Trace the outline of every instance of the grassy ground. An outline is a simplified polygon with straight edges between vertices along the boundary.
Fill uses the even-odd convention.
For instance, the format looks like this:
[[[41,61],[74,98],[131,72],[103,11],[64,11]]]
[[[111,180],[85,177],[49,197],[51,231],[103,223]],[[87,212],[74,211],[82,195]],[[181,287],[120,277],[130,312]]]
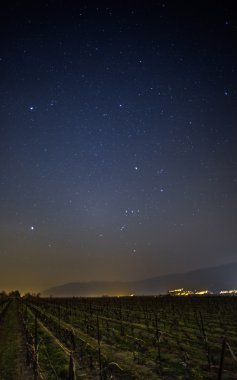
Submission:
[[[38,327],[38,339],[39,343],[38,348],[38,356],[39,372],[41,375],[43,380],[68,380],[69,356],[70,352],[65,345],[61,343],[45,325],[39,320],[37,321]],[[95,368],[89,369],[88,366],[78,360],[78,356],[75,352],[74,358],[75,362],[76,379],[91,380],[99,380],[98,369]],[[27,317],[27,326],[33,336],[34,333],[35,325],[35,320],[34,316],[28,308]]]
[[[20,324],[17,315],[17,307],[16,302],[12,301],[7,309],[4,317],[0,324],[0,380],[33,380],[33,373],[30,368],[27,367],[25,361],[25,356],[24,339],[22,335],[21,330]]]
[[[69,355],[68,352],[63,351],[62,346],[59,346],[58,342],[52,334],[44,327],[40,321],[37,322],[38,326],[37,328],[38,334],[38,359],[39,371],[41,374],[43,379],[48,380],[66,380],[68,377]],[[29,310],[27,318],[27,326],[30,331],[32,335],[34,335],[35,323],[34,317]]]
[[[216,380],[218,376],[222,342],[225,335],[233,351],[233,356],[227,346],[225,354],[222,380],[237,380],[237,370],[235,357],[237,352],[236,321],[237,298],[227,298],[219,297],[178,299],[174,297],[148,298],[142,297],[128,300],[126,298],[119,300],[122,306],[119,310],[118,299],[62,299],[34,300],[33,312],[43,312],[43,322],[45,315],[51,322],[48,327],[54,335],[60,320],[60,326],[69,329],[73,327],[76,345],[78,351],[82,341],[93,349],[93,357],[97,356],[97,333],[96,316],[99,311],[99,319],[101,340],[100,344],[102,357],[105,363],[117,362],[123,371],[117,378],[124,380],[128,379],[151,380],[155,379],[178,380]],[[159,329],[160,360],[158,354],[156,329]],[[121,334],[121,323],[123,327],[123,334]],[[121,313],[124,318],[119,318]],[[138,340],[142,346],[137,344]]]
[[[234,354],[226,347],[222,380],[237,380],[237,369],[235,357],[237,350],[237,325],[236,321],[237,299],[210,298],[179,300],[174,298],[154,299],[149,304],[149,298],[138,298],[123,306],[123,319],[119,317],[113,299],[105,301],[111,304],[106,315],[106,308],[100,307],[104,299],[94,299],[94,312],[88,312],[84,306],[87,301],[93,307],[92,300],[74,300],[68,309],[69,300],[40,299],[31,299],[31,304],[19,303],[19,307],[26,322],[28,329],[34,337],[37,326],[38,368],[40,375],[44,380],[68,380],[69,356],[72,348],[69,332],[73,327],[75,348],[73,356],[75,362],[76,378],[86,380],[99,380],[98,350],[97,335],[97,322],[96,313],[100,312],[99,320],[100,346],[102,357],[102,373],[107,375],[104,380],[109,378],[112,370],[114,379],[127,380],[153,380],[157,379],[174,380],[216,380],[218,376],[221,348],[224,335]],[[17,303],[13,300],[0,323],[0,380],[33,380],[33,375],[25,364],[25,348],[17,311]],[[159,326],[160,332],[159,344],[160,356],[158,356],[156,337],[156,330]],[[57,309],[60,301],[60,315]],[[121,335],[121,323],[124,327]],[[203,333],[206,337],[206,341],[203,340]],[[209,367],[207,358],[211,361]],[[203,326],[200,321],[202,317]]]

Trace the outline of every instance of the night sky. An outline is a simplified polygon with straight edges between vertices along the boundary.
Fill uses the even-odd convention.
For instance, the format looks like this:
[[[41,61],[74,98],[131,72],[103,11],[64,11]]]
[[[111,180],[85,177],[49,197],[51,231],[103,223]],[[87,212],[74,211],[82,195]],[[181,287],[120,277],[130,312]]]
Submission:
[[[51,286],[74,281],[107,280],[133,280],[231,262],[237,260],[237,53],[237,13],[234,1],[87,1],[38,1],[34,2],[10,1],[1,6],[0,19],[1,42],[0,59],[0,289],[18,288],[23,291],[39,291]]]

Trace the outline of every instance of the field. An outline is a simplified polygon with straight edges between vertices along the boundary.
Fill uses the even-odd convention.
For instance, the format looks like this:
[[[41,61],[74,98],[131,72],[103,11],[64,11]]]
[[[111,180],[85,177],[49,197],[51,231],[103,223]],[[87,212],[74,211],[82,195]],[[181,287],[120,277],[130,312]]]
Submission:
[[[237,380],[237,297],[223,296],[183,297],[161,296],[153,297],[49,298],[32,297],[18,298],[1,297],[0,302],[0,380],[37,380],[114,379],[130,380],[135,379],[153,380],[158,379],[213,380]]]

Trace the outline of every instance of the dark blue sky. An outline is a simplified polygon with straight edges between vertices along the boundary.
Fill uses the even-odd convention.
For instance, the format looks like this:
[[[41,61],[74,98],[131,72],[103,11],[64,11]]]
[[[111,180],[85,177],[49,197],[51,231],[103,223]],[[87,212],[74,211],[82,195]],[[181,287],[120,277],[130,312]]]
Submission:
[[[71,281],[99,279],[136,279],[236,261],[237,155],[236,144],[237,94],[237,14],[234,1],[128,1],[124,2],[104,1],[46,1],[31,3],[11,1],[2,6],[0,25],[2,39],[0,51],[0,131],[0,288],[10,289],[16,287],[25,290],[40,290],[49,286]]]

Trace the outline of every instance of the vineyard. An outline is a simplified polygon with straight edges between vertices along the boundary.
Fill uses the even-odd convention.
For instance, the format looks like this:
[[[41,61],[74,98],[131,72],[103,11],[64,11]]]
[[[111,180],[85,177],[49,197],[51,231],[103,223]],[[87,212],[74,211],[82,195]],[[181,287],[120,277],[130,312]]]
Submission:
[[[159,297],[113,297],[90,298],[45,298],[35,297],[11,298],[7,297],[0,299],[0,380],[35,380],[116,379],[130,380],[135,379],[153,380],[158,379],[213,380],[237,380],[237,298],[216,296],[190,297],[157,296]]]

